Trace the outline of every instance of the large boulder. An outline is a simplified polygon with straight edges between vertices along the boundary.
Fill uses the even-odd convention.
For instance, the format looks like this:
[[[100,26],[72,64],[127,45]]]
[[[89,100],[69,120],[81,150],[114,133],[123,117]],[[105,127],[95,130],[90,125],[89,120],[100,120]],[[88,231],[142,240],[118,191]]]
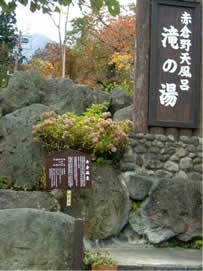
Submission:
[[[118,178],[119,175],[117,171],[111,167],[106,165],[97,165],[93,164],[92,171],[92,189],[77,190],[73,191],[72,209],[72,213],[74,217],[82,217],[85,221],[85,227],[84,229],[86,237],[92,240],[100,239],[105,239],[109,237],[117,235],[123,227],[127,224],[129,212],[131,207],[131,203],[129,199],[129,194],[126,186],[124,182]]]
[[[132,120],[133,110],[133,105],[129,105],[131,106],[128,106],[117,111],[115,113],[113,116],[113,120],[116,121],[131,120],[132,122],[133,118]]]
[[[183,179],[161,179],[152,189],[150,193],[149,198],[144,201],[143,207],[130,216],[129,221],[134,231],[139,234],[147,236],[150,242],[156,244],[176,236],[179,240],[188,241],[196,237],[201,237],[202,231],[202,183],[197,181],[197,182],[188,181]]]
[[[0,106],[1,110],[0,114],[4,115],[14,111],[25,106],[27,106],[36,103],[41,103],[43,99],[44,93],[43,93],[46,81],[40,76],[40,74],[32,70],[31,70],[24,72],[20,71],[14,74],[10,79],[7,88],[4,89],[0,94]]]
[[[0,94],[0,115],[5,115],[23,107],[38,103],[43,104],[49,106],[49,111],[55,111],[60,114],[67,112],[74,112],[78,115],[86,111],[87,108],[91,107],[92,104],[99,104],[105,102],[110,103],[111,97],[108,93],[98,90],[94,90],[86,85],[74,84],[71,80],[62,78],[45,80],[37,72],[32,70],[25,71],[27,72],[20,71],[14,74],[9,81],[8,85]]]
[[[44,105],[37,104],[33,104],[6,115],[0,119],[0,174],[5,175],[8,179],[9,184],[26,185],[30,189],[35,189],[39,187],[39,184],[46,158],[46,153],[39,144],[33,142],[32,133],[32,126],[37,124],[40,120],[40,114],[43,112],[48,111],[48,107]]]
[[[133,200],[144,200],[149,194],[151,188],[153,184],[156,180],[155,181],[152,177],[136,175],[132,175],[128,177],[130,178],[126,178],[126,183],[130,196]]]
[[[113,115],[116,111],[117,111],[130,105],[132,105],[133,101],[132,97],[127,94],[126,92],[119,88],[114,88],[111,93],[111,101],[110,110]]]
[[[60,206],[58,202],[52,194],[47,192],[37,191],[30,191],[26,192],[22,191],[18,191],[6,190],[2,189],[1,191],[0,189],[0,209],[6,209],[25,208],[29,208],[40,209],[46,211],[60,211]]]
[[[59,79],[50,79],[46,82],[45,97],[43,103],[46,105],[50,106],[50,108],[60,114],[67,112],[73,112],[78,115],[84,112],[93,104],[97,104],[101,103],[106,102],[110,103],[110,95],[105,92],[97,90],[94,90],[89,87],[85,85],[74,84],[71,80],[61,78]]]
[[[33,209],[25,209],[8,209],[0,210],[0,224],[1,228],[0,233],[0,269],[3,270],[72,270],[73,258],[74,232],[74,218],[59,212],[49,212]]]

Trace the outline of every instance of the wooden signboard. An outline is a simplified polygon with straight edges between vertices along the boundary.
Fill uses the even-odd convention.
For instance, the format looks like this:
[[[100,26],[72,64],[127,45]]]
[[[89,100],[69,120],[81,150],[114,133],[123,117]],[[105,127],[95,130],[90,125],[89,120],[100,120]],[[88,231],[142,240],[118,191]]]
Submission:
[[[49,156],[46,162],[46,180],[47,190],[58,188],[62,189],[83,188],[91,188],[91,159],[89,155],[76,151],[69,149],[59,153]]]
[[[201,33],[200,28],[200,4],[192,2],[165,0],[153,0],[152,5],[151,61],[150,76],[149,111],[149,126],[171,127],[190,128],[198,128],[199,109],[200,69],[200,50],[201,44],[200,37]]]

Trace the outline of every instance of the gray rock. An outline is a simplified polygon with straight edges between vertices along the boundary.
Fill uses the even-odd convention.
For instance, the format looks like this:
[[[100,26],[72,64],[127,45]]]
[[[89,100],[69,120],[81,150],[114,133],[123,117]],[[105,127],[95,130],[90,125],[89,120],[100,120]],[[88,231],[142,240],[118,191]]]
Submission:
[[[188,178],[192,181],[202,181],[203,179],[202,175],[200,173],[196,172],[192,172],[188,174]]]
[[[140,209],[134,214],[130,215],[129,221],[134,231],[141,235],[146,235],[150,242],[156,244],[175,236],[179,239],[184,241],[188,241],[196,237],[201,237],[202,231],[202,195],[201,182],[191,182],[187,180],[179,179],[161,179],[158,184],[154,186],[148,198],[144,202],[141,209]]]
[[[199,152],[198,155],[199,157],[203,158],[203,152]]]
[[[175,141],[175,137],[172,135],[168,135],[168,137],[169,141],[174,142]]]
[[[92,188],[83,190],[74,190],[72,200],[72,211],[74,217],[79,217],[84,218],[85,222],[84,231],[87,238],[94,240],[99,239],[99,240],[104,239],[117,235],[121,230],[127,223],[130,210],[131,206],[131,202],[129,199],[129,194],[125,183],[118,176],[119,172],[109,166],[105,165],[97,165],[93,164],[92,171]]]
[[[169,160],[170,156],[171,155],[165,154],[163,155],[161,155],[160,160],[163,162],[165,162]]]
[[[157,147],[151,147],[149,150],[149,152],[154,153],[159,153],[160,151],[161,150]]]
[[[179,169],[179,167],[177,163],[171,161],[167,161],[164,165],[164,168],[168,170],[169,171],[173,172],[177,172]]]
[[[203,146],[203,138],[201,137],[197,138],[199,139],[199,143],[203,148],[202,144]]]
[[[195,157],[197,158],[193,159],[193,163],[194,165],[197,164],[201,164],[202,163],[202,159],[199,157]]]
[[[193,158],[197,157],[197,154],[195,153],[189,153],[189,155],[188,156],[193,159]]]
[[[176,173],[175,178],[187,180],[188,179],[188,175],[183,171],[180,171]]]
[[[130,139],[129,143],[131,147],[135,147],[138,143],[138,141],[137,140],[130,137],[129,137]]]
[[[72,270],[73,259],[74,231],[74,219],[67,215],[57,212],[49,212],[33,209],[6,209],[4,210],[0,210],[0,224],[1,228],[0,235],[0,269],[3,270]]]
[[[144,133],[135,133],[134,137],[135,135],[135,138],[139,139],[143,139],[145,135]]]
[[[10,185],[11,184],[26,185],[30,189],[34,189],[39,187],[39,184],[42,173],[42,170],[45,165],[45,162],[47,154],[45,152],[39,144],[33,142],[32,133],[32,126],[37,124],[40,120],[40,114],[49,110],[46,106],[38,104],[33,104],[6,115],[0,119],[0,148],[1,150],[0,155],[1,175],[5,175],[8,179]]]
[[[190,140],[190,142],[188,143],[195,145],[193,146],[198,146],[198,144],[201,144],[201,139],[198,137],[193,136],[189,138]]]
[[[162,168],[163,163],[160,160],[161,157],[159,155],[155,154],[147,153],[149,154],[145,154],[144,157],[144,164],[147,169],[158,169]]]
[[[149,244],[149,243],[146,239],[134,232],[130,225],[127,225],[125,228],[118,237],[118,240],[123,243],[123,241],[124,241],[128,242],[125,244],[124,242],[124,246],[131,244],[132,245],[135,247],[135,246],[146,247],[153,246]]]
[[[185,136],[180,136],[179,139],[185,143],[190,143],[191,141],[191,137]]]
[[[184,157],[186,158],[182,158],[180,161],[180,168],[185,170],[189,170],[192,169],[193,165],[192,159],[188,157]]]
[[[27,106],[36,103],[41,103],[43,99],[44,95],[45,82],[46,82],[40,75],[40,74],[32,70],[30,70],[25,72],[19,71],[12,76],[9,81],[7,88],[6,88],[1,92],[0,97],[0,107],[3,115],[7,114],[25,106]]]
[[[194,171],[196,171],[200,173],[203,173],[203,165],[201,164],[196,165],[194,167]]]
[[[167,171],[163,169],[158,170],[156,171],[156,175],[159,177],[171,178],[173,175],[172,173]]]
[[[136,158],[137,157],[135,153],[127,152],[123,155],[123,156],[122,160],[126,162],[135,162]]]
[[[132,105],[133,101],[132,97],[127,94],[126,92],[119,88],[115,88],[112,90],[111,97],[111,101],[110,112],[113,114],[117,111],[121,109],[125,108],[131,105]]]
[[[135,173],[137,174],[135,175],[148,176],[149,176],[149,171],[147,170],[143,167],[136,167]]]
[[[97,104],[101,103],[106,102],[110,103],[110,95],[105,92],[97,90],[96,91],[85,85],[74,84],[71,80],[61,78],[59,79],[51,79],[47,81],[45,92],[45,98],[43,102],[44,104],[49,106],[55,111],[60,114],[68,112],[73,112],[77,115],[82,113],[93,104]]]
[[[142,167],[144,163],[144,161],[141,155],[137,155],[136,160],[136,165]]]
[[[121,171],[131,171],[135,170],[136,164],[135,166],[135,162],[127,162],[121,161],[120,163],[120,167]]]
[[[171,147],[166,147],[161,149],[160,153],[163,154],[168,154],[173,155],[175,153],[175,149],[172,145]]]
[[[158,141],[156,141],[156,146],[162,148],[164,147],[164,142]]]
[[[135,200],[144,200],[149,193],[150,190],[152,186],[153,182],[152,178],[146,176],[142,176],[134,175],[135,176],[130,176],[126,182],[129,193],[131,198]]]
[[[25,208],[29,208],[40,209],[46,211],[60,211],[60,207],[57,201],[54,197],[54,196],[47,192],[36,191],[30,192],[32,191],[26,192],[22,191],[18,191],[6,190],[2,189],[1,191],[0,189],[0,209],[6,209]]]
[[[176,155],[179,157],[185,157],[188,153],[187,149],[182,148],[178,148],[176,151]]]
[[[163,135],[155,135],[155,137],[156,139],[164,142],[167,141],[167,136]]]
[[[131,120],[132,121],[133,105],[129,105],[131,106],[128,106],[119,110],[114,113],[113,118],[114,121]]]
[[[143,144],[146,145],[144,146],[148,148],[152,146],[152,142],[151,141],[147,141]]]
[[[142,145],[137,145],[134,149],[136,153],[142,154],[140,153],[146,153],[147,149]]]
[[[155,135],[151,134],[146,134],[145,138],[148,140],[153,141],[155,137]]]
[[[203,146],[202,145],[198,145],[197,148],[198,151],[201,152],[203,151]]]
[[[187,149],[190,153],[191,152],[195,153],[196,151],[196,147],[193,145],[187,145]],[[199,147],[199,146],[198,145],[198,147]]]
[[[179,161],[179,157],[177,157],[174,153],[170,158],[171,161],[178,162]]]

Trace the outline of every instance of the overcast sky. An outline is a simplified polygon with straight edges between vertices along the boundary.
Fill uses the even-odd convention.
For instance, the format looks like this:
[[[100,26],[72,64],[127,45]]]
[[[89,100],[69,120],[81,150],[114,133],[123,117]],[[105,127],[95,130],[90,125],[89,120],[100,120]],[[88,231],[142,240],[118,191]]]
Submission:
[[[16,11],[18,29],[22,31],[24,35],[25,34],[30,34],[37,33],[42,34],[46,36],[52,40],[58,41],[58,34],[56,28],[50,18],[49,15],[44,14],[41,12],[37,11],[34,13],[30,12],[28,7],[25,7],[20,4],[19,4]],[[75,6],[75,7],[71,8],[70,20],[76,17],[80,16],[80,12],[79,8]],[[137,1],[135,0],[119,0],[120,4],[123,5],[127,5],[131,3],[135,3]]]

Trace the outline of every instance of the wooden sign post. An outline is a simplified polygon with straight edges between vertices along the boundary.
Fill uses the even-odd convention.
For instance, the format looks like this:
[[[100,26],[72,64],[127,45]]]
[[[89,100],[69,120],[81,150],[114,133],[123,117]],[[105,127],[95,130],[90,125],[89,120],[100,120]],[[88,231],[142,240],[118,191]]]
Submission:
[[[91,159],[89,155],[76,151],[69,149],[49,156],[46,162],[46,185],[47,190],[56,189],[63,189],[84,188],[91,188]]]
[[[91,188],[91,159],[89,155],[73,150],[68,149],[56,154],[49,156],[46,162],[46,190],[59,189],[67,189],[67,206],[69,206],[70,216],[71,214],[71,189],[76,189]],[[83,219],[75,219],[74,241],[73,254],[73,270],[82,270],[83,244]]]
[[[198,128],[200,97],[200,49],[201,45],[200,38],[201,33],[200,28],[200,4],[192,2],[165,0],[153,0],[152,11],[151,54],[150,82],[149,105],[149,126],[171,127],[188,128]]]

